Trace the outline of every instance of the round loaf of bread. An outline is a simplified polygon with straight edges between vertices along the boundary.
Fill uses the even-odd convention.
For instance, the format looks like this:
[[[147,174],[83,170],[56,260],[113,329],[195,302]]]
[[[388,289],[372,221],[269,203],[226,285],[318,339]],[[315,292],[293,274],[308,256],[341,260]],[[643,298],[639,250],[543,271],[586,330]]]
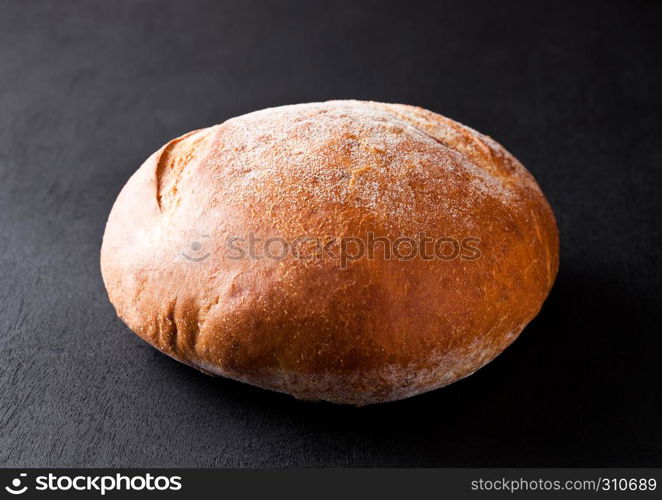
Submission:
[[[443,116],[413,106],[356,101],[333,101],[278,107],[255,112],[173,139],[150,157],[127,182],[115,202],[106,227],[101,252],[101,268],[107,292],[120,318],[139,336],[169,356],[209,374],[220,375],[305,399],[359,405],[397,400],[447,385],[472,373],[500,354],[539,311],[557,274],[559,241],[554,216],[536,181],[516,159],[492,139]]]

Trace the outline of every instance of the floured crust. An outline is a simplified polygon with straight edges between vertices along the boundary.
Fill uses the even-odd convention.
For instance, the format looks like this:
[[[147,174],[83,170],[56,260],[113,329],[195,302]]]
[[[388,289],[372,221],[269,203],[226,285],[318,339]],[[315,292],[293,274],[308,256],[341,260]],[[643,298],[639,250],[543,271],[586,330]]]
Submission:
[[[535,180],[518,161],[496,142],[452,120],[414,106],[355,101],[333,101],[272,108],[244,115],[173,140],[151,156],[129,180],[116,201],[108,221],[101,252],[101,269],[111,302],[127,325],[145,340],[172,357],[204,371],[307,399],[362,405],[399,399],[440,387],[473,373],[505,349],[539,310],[554,281],[558,266],[558,235],[553,214]],[[299,237],[366,238],[369,233],[391,239],[423,233],[431,236],[478,237],[481,256],[477,260],[388,260],[382,255],[349,262],[345,269],[334,259],[233,259],[227,238],[253,234],[260,239],[275,238],[291,241]]]

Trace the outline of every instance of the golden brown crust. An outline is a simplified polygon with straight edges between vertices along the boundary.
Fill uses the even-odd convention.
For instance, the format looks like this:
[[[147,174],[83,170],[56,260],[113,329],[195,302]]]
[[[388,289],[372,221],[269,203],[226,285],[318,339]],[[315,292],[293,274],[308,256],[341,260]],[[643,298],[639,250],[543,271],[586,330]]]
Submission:
[[[534,179],[517,160],[493,140],[440,115],[412,106],[355,101],[335,101],[264,109],[173,140],[149,158],[123,188],[110,215],[101,252],[102,275],[116,312],[138,335],[168,355],[200,369],[299,397],[360,405],[399,399],[449,384],[476,371],[507,347],[539,310],[554,281],[558,266],[558,234],[552,212]],[[301,236],[332,239],[353,238],[416,236],[423,232],[432,237],[479,237],[480,259],[387,259],[380,253],[341,265],[333,258],[234,259],[227,244],[230,237],[280,238],[290,242]],[[193,256],[187,253],[193,241],[199,241]]]

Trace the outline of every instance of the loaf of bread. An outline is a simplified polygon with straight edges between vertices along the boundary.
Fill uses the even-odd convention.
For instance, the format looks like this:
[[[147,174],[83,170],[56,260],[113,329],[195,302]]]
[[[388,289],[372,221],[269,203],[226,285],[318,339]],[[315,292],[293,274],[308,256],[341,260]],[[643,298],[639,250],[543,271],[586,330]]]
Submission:
[[[137,334],[165,354],[209,374],[219,375],[305,399],[360,405],[397,400],[438,388],[470,375],[502,352],[540,310],[557,274],[559,244],[555,218],[540,188],[527,170],[496,141],[443,116],[413,106],[356,101],[335,101],[278,107],[255,112],[173,139],[147,159],[122,189],[109,216],[101,251],[101,269],[108,295],[120,318]]]

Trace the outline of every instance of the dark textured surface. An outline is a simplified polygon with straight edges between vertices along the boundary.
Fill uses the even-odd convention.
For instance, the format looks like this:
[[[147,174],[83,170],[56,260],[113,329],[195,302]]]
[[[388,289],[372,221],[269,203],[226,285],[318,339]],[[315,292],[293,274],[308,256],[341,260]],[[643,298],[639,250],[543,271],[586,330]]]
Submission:
[[[342,2],[314,7],[317,2],[88,2],[0,1],[0,466],[405,466],[662,465],[660,250],[661,88],[660,66],[662,10],[659,3],[532,4],[443,2]],[[174,136],[262,107],[335,98],[353,98],[418,104],[492,135],[509,149],[535,174],[557,214],[562,240],[561,272],[543,311],[510,349],[479,373],[448,388],[397,403],[358,409],[306,403],[225,380],[209,378],[169,359],[143,343],[119,321],[106,297],[98,267],[98,252],[107,214],[123,183],[149,154]]]

